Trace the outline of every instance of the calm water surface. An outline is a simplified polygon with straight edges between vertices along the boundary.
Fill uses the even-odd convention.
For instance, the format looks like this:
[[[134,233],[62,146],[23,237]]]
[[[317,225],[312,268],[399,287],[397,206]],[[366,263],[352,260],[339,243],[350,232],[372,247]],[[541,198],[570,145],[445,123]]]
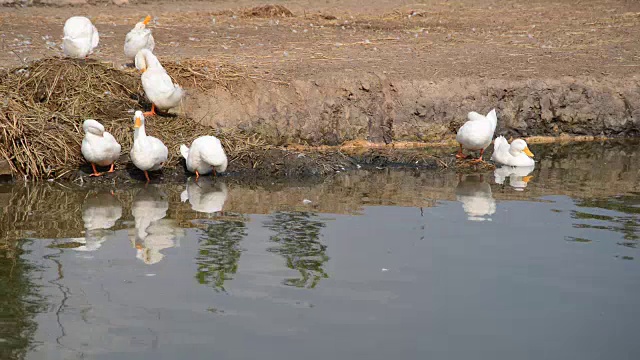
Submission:
[[[459,175],[453,172],[371,171],[343,174],[315,183],[248,185],[205,179],[201,182],[128,188],[49,183],[0,187],[2,246],[0,265],[0,359],[491,359],[640,359],[639,325],[640,273],[640,152],[637,141],[629,143],[532,146],[538,162],[534,171],[501,169],[480,175]]]

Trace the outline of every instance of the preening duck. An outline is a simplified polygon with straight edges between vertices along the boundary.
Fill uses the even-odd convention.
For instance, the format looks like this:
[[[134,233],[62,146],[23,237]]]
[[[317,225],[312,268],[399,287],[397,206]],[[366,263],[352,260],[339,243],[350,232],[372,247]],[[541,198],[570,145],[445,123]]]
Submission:
[[[147,97],[152,104],[152,110],[143,114],[146,116],[151,116],[156,114],[155,108],[166,111],[179,105],[183,96],[184,91],[178,84],[174,84],[172,80],[155,55],[149,49],[142,49],[135,55],[135,65],[138,70],[142,72],[141,79],[143,88]]]
[[[495,109],[493,109],[485,116],[482,115],[476,112],[468,112],[468,121],[458,130],[456,139],[460,147],[458,153],[456,154],[456,158],[466,158],[462,151],[464,149],[475,151],[480,151],[480,156],[473,161],[483,161],[482,157],[486,148],[491,144],[497,123],[497,117]]]
[[[121,146],[109,132],[106,132],[104,126],[96,120],[89,119],[84,121],[83,128],[85,135],[82,142],[81,149],[82,154],[87,161],[91,163],[93,173],[89,176],[101,176],[102,174],[97,171],[96,164],[100,166],[106,166],[111,165],[109,172],[114,172],[114,166],[115,162],[120,156]]]
[[[65,23],[63,31],[64,33],[62,46],[65,56],[76,58],[85,58],[92,53],[94,48],[98,46],[99,40],[99,35],[97,29],[88,18],[81,16],[75,16],[68,19]]]
[[[206,174],[226,171],[228,160],[220,140],[214,136],[201,136],[193,141],[190,148],[183,144],[180,148],[181,154],[185,158],[188,171],[192,172],[196,174],[196,182],[201,174]]]

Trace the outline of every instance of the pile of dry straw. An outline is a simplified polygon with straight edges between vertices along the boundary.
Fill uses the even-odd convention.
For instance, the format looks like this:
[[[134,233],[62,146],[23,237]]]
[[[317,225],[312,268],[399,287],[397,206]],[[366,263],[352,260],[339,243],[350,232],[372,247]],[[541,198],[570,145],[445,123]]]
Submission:
[[[139,75],[133,70],[118,70],[111,65],[91,60],[80,60],[51,58],[37,61],[21,68],[0,72],[0,159],[8,160],[13,172],[31,178],[58,178],[76,169],[84,162],[80,150],[83,135],[82,122],[86,119],[92,118],[101,122],[109,132],[113,134],[123,147],[123,160],[128,161],[127,153],[133,142],[133,110],[149,110],[150,106],[140,85]],[[232,162],[251,161],[265,147],[261,139],[235,131],[221,131],[200,125],[188,118],[155,116],[147,121],[148,133],[161,138],[170,150],[169,166],[178,164],[179,144],[189,143],[197,136],[208,134],[219,136]],[[195,84],[199,87],[226,86],[231,80],[244,76],[237,68],[216,66],[206,61],[192,60],[179,63],[167,63],[166,68],[178,83]]]

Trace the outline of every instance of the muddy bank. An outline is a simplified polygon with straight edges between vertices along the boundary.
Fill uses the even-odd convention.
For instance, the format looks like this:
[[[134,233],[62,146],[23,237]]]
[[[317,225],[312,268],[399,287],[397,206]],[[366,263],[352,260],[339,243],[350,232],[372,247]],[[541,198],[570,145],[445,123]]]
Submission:
[[[209,126],[234,127],[259,134],[269,142],[275,144],[297,143],[337,145],[350,140],[364,139],[375,142],[416,141],[433,142],[453,139],[458,128],[466,119],[467,111],[487,112],[494,106],[499,114],[497,133],[509,136],[561,136],[565,135],[618,136],[640,136],[640,82],[636,79],[613,79],[598,81],[588,78],[534,79],[525,81],[453,79],[434,82],[427,79],[403,80],[380,73],[324,74],[316,79],[306,80],[293,80],[285,84],[261,81],[241,81],[230,90],[220,87],[206,91],[192,90],[182,109],[189,117]]]

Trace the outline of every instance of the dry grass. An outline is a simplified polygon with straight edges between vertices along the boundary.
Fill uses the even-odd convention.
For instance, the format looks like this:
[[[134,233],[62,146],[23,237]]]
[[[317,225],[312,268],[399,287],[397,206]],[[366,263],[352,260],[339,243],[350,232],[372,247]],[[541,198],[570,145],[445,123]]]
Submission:
[[[258,6],[247,9],[242,11],[242,17],[259,17],[263,18],[276,17],[293,17],[294,15],[290,10],[285,7],[281,5],[268,4],[266,5]]]
[[[108,64],[92,61],[50,58],[0,74],[0,157],[9,161],[15,173],[31,178],[44,178],[59,177],[75,169],[84,162],[79,149],[83,137],[82,122],[90,117],[101,122],[105,127],[122,144],[123,154],[133,145],[132,114],[134,110],[149,109],[149,105],[140,86],[139,75],[132,71],[121,71]],[[256,152],[264,147],[264,142],[259,138],[236,131],[218,131],[198,124],[187,118],[158,116],[147,120],[148,132],[162,139],[170,150],[169,166],[177,164],[179,144],[190,143],[195,137],[207,134],[220,137],[232,162],[255,158]],[[203,59],[179,63],[166,63],[167,70],[179,83],[194,82],[198,86],[229,86],[229,82],[243,76],[238,68],[207,63]]]

